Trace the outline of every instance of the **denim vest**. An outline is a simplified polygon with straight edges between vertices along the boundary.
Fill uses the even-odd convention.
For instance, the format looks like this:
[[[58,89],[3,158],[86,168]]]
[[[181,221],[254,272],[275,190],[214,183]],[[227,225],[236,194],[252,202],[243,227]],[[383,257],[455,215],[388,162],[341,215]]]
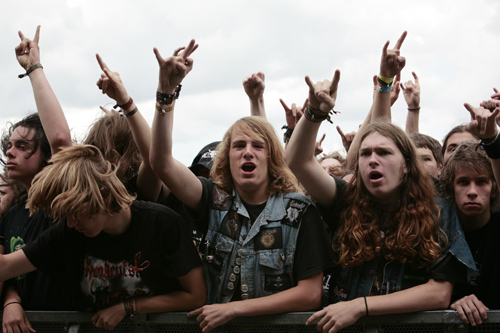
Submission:
[[[378,258],[377,258],[354,267],[341,268],[337,284],[333,283],[330,290],[330,303],[335,303],[339,301],[350,300],[369,295],[376,275],[377,270]],[[449,252],[467,267],[468,274],[467,279],[476,274],[477,269],[455,211],[451,204],[445,200],[438,198],[434,200],[441,210],[440,224],[447,237],[447,246],[443,250],[441,255],[433,265],[435,265],[446,256]],[[427,274],[428,269],[413,269],[410,264],[406,265],[395,259],[385,263],[383,270],[383,279],[381,287],[381,294],[387,294],[418,285],[426,283],[428,279]]]
[[[294,257],[297,238],[303,214],[307,208],[312,202],[306,197],[297,193],[275,193],[268,200],[265,207],[256,220],[249,228],[249,215],[238,194],[234,189],[232,197],[214,185],[213,188],[208,230],[201,250],[203,259],[208,296],[207,304],[230,302],[233,297],[234,293],[241,293],[241,299],[248,299],[266,296],[288,289],[297,285],[293,272]],[[241,288],[237,291],[238,281],[241,281]]]

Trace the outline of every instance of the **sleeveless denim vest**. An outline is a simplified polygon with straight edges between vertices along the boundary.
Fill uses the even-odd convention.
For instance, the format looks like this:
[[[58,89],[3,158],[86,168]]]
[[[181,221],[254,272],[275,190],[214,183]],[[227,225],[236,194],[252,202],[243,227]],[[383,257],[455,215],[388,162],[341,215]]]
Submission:
[[[229,195],[214,185],[212,194],[209,227],[201,250],[208,294],[207,304],[230,302],[235,293],[241,293],[241,299],[248,299],[266,296],[288,289],[297,285],[293,272],[294,257],[298,233],[303,215],[307,208],[312,202],[306,197],[297,193],[275,193],[268,200],[265,207],[256,220],[249,224],[249,215],[237,192],[233,189],[233,196]],[[239,281],[241,287],[237,290]]]

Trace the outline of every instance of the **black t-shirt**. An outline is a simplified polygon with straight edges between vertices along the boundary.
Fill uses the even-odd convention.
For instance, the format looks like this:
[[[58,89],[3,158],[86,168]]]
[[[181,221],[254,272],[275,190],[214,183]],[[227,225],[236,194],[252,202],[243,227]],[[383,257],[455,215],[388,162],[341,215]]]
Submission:
[[[453,300],[457,300],[465,296],[473,294],[490,309],[500,309],[500,266],[499,262],[500,254],[500,212],[493,212],[488,223],[480,229],[465,232],[465,236],[470,249],[480,273],[478,277],[472,280],[470,284],[460,284],[455,286]]]
[[[294,274],[297,282],[334,267],[334,255],[321,217],[318,211],[314,205],[309,205],[303,215],[298,235],[296,246],[294,261]],[[212,190],[214,185],[213,181],[199,176],[203,186],[202,201],[203,205],[200,214],[196,214],[190,209],[185,207],[191,217],[193,217],[198,228],[206,235],[208,228],[209,218],[213,200],[212,195]]]
[[[166,207],[148,202],[134,201],[131,206],[132,219],[128,229],[120,235],[110,235],[104,232],[92,238],[87,237],[73,229],[68,228],[64,220],[56,227],[44,233],[33,243],[23,249],[30,262],[39,269],[54,274],[64,274],[78,281],[86,300],[84,305],[99,309],[114,304],[130,296],[144,296],[159,295],[181,290],[177,278],[186,274],[193,268],[202,264],[191,240],[190,234],[179,215]]]
[[[67,277],[63,275],[52,276],[40,271],[34,271],[15,278],[7,282],[15,287],[21,299],[21,304],[25,310],[38,311],[53,311],[74,310],[78,310],[78,302],[79,288]],[[13,206],[4,217],[0,226],[0,245],[4,245],[5,255],[21,249],[34,242],[36,238],[46,230],[54,227],[52,219],[40,211],[31,216],[29,214],[29,210],[25,208],[25,203]]]

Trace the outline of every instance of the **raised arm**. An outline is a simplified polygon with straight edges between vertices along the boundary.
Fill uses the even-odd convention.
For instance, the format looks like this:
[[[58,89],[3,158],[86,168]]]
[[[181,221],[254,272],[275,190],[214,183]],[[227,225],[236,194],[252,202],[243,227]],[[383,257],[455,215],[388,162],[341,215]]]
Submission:
[[[340,76],[340,71],[336,70],[332,81],[326,80],[318,82],[315,85],[307,75],[306,82],[309,87],[309,102],[304,113],[304,117],[301,118],[296,127],[285,152],[285,158],[288,164],[291,169],[310,195],[319,203],[326,206],[335,198],[336,192],[336,185],[334,179],[327,174],[322,168],[314,156],[315,145],[318,132],[322,120],[328,117],[335,104]]]
[[[261,72],[257,72],[243,79],[243,86],[246,93],[249,98],[252,116],[260,116],[266,118],[265,108],[263,95],[265,88],[265,75]]]
[[[499,133],[496,121],[497,116],[500,114],[500,107],[495,107],[493,110],[489,110],[483,107],[474,107],[466,102],[464,105],[471,115],[471,121],[468,126],[473,130],[474,134],[478,136],[481,140],[481,142],[490,160],[497,185],[500,184],[500,140]]]
[[[123,114],[126,117],[136,144],[142,156],[143,160],[138,170],[137,189],[140,196],[145,199],[150,201],[157,202],[162,184],[159,178],[152,169],[149,162],[149,155],[151,140],[151,129],[135,103],[129,95],[118,73],[110,70],[99,54],[95,54],[100,67],[103,72],[97,83],[98,88],[105,94],[106,94],[115,101],[117,105],[122,106]]]
[[[405,130],[408,135],[415,133],[419,133],[419,123],[420,101],[420,88],[419,81],[418,77],[415,72],[412,72],[415,82],[408,80],[405,84],[401,84],[403,91],[404,97],[408,107],[408,112],[406,120],[406,126]]]
[[[21,42],[15,49],[17,60],[26,73],[19,76],[20,78],[27,76],[30,78],[36,105],[43,127],[51,148],[52,154],[56,153],[61,149],[72,145],[70,130],[62,109],[44,73],[44,70],[40,63],[40,52],[39,48],[40,26],[38,26],[33,40],[27,39],[20,30],[19,35]]]
[[[383,120],[390,122],[391,120],[391,94],[387,93],[393,89],[394,77],[399,74],[404,67],[406,62],[406,59],[400,55],[400,49],[408,32],[404,31],[393,49],[388,49],[389,41],[386,42],[383,48],[382,56],[380,66],[380,73],[377,79],[377,85],[374,97],[372,119]]]
[[[150,158],[150,163],[153,169],[162,181],[176,196],[179,200],[195,211],[199,211],[201,207],[202,185],[198,178],[184,165],[173,158],[172,151],[173,112],[175,105],[175,100],[180,90],[180,85],[185,76],[192,70],[193,64],[193,60],[190,56],[198,46],[192,39],[186,48],[182,47],[177,49],[171,57],[164,59],[156,48],[154,50],[160,69],[158,89],[161,105],[157,101],[156,110],[153,123],[152,134],[155,139],[151,141]]]

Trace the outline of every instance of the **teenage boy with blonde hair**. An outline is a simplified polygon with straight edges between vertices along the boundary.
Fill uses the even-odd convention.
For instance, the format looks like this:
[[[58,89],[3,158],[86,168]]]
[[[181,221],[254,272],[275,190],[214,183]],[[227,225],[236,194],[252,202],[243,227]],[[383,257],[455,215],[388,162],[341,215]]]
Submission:
[[[97,327],[112,329],[128,314],[174,311],[186,311],[205,304],[206,296],[201,265],[196,249],[190,240],[190,235],[179,215],[164,206],[148,202],[135,201],[118,178],[114,167],[104,159],[100,151],[92,145],[72,146],[53,156],[48,166],[37,174],[30,189],[28,204],[31,213],[41,210],[60,222],[19,251],[0,257],[0,281],[38,269],[55,274],[63,274],[80,286],[84,297],[84,306],[89,306],[98,311],[91,319]]]

